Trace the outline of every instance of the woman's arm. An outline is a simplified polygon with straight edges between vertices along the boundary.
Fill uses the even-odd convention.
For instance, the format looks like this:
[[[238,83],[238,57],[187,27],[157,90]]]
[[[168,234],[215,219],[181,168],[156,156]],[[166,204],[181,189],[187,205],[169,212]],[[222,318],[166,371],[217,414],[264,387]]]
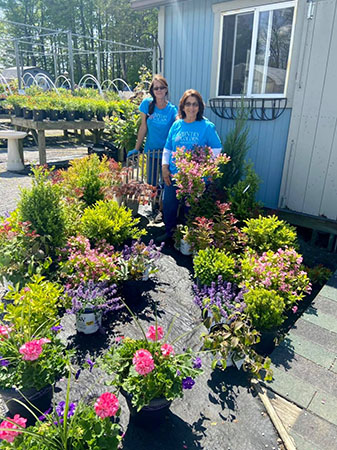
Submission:
[[[141,123],[138,132],[137,139],[135,147],[135,150],[139,151],[143,143],[145,137],[147,133],[147,117],[145,113],[141,112],[140,111],[141,117]]]

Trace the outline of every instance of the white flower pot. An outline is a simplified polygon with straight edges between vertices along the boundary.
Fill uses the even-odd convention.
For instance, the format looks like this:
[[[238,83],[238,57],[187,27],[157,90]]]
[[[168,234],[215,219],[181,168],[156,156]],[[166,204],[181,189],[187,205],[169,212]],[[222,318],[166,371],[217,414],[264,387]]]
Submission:
[[[245,360],[245,357],[241,358],[237,356],[233,353],[232,352],[231,359],[233,363],[237,369],[238,370],[240,370]]]
[[[192,255],[192,252],[190,244],[185,240],[183,239],[181,239],[180,244],[180,252],[184,255],[188,255],[186,256]]]
[[[142,281],[148,281],[150,276],[150,271],[149,267],[147,267],[144,272],[142,277]]]
[[[102,321],[102,311],[95,311],[87,309],[84,313],[76,313],[76,328],[78,332],[82,332],[85,334],[91,334],[96,332],[100,328]]]

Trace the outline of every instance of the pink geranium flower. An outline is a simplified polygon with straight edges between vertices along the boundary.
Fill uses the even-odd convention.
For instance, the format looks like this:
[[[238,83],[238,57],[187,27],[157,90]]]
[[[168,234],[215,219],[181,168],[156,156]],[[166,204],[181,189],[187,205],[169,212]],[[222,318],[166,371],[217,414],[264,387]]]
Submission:
[[[119,408],[119,402],[117,397],[113,394],[109,392],[105,392],[98,398],[94,406],[96,414],[101,418],[103,419],[107,417],[115,416]]]
[[[137,350],[133,358],[133,363],[137,372],[142,375],[146,375],[151,372],[155,368],[153,358],[151,354],[148,350],[142,349],[138,350]]]
[[[6,430],[0,431],[0,439],[5,440],[9,442],[13,442],[16,436],[22,432],[20,431],[14,431],[18,429],[18,425],[24,428],[26,427],[26,425],[27,419],[22,417],[18,414],[17,413],[11,421],[16,423],[15,424],[10,422],[6,420],[2,421],[0,425],[0,428],[5,428],[13,430],[13,431],[5,431]]]
[[[4,325],[0,325],[0,336],[2,336],[4,338],[8,338],[10,333],[12,330],[12,328],[8,326]]]
[[[163,338],[164,334],[163,328],[159,326],[157,326],[157,329],[155,326],[151,325],[146,335],[147,338],[153,341],[155,341],[159,340]]]
[[[50,340],[46,338],[41,338],[43,339],[34,340],[27,342],[20,347],[19,352],[23,355],[23,359],[28,361],[32,361],[38,359],[43,350],[43,349],[42,345],[46,343],[50,342]]]
[[[173,347],[169,344],[166,343],[161,346],[162,355],[165,357],[167,357],[171,355],[173,356],[174,355],[174,351]]]

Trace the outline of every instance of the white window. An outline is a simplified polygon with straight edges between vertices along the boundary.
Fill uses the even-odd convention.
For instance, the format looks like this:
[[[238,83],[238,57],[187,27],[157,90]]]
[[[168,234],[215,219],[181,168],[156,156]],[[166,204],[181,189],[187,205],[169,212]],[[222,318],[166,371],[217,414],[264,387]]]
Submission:
[[[292,42],[295,1],[279,3],[240,10],[224,12],[221,14],[219,63],[217,79],[217,97],[233,97],[237,96],[273,98],[285,97]]]

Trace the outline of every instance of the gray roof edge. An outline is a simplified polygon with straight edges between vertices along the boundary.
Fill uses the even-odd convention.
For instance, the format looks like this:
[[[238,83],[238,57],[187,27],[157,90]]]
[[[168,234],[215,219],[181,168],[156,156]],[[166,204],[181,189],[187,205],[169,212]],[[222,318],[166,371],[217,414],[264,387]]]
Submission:
[[[165,5],[179,2],[184,0],[131,0],[131,7],[136,10],[140,10],[153,7],[157,7]]]

